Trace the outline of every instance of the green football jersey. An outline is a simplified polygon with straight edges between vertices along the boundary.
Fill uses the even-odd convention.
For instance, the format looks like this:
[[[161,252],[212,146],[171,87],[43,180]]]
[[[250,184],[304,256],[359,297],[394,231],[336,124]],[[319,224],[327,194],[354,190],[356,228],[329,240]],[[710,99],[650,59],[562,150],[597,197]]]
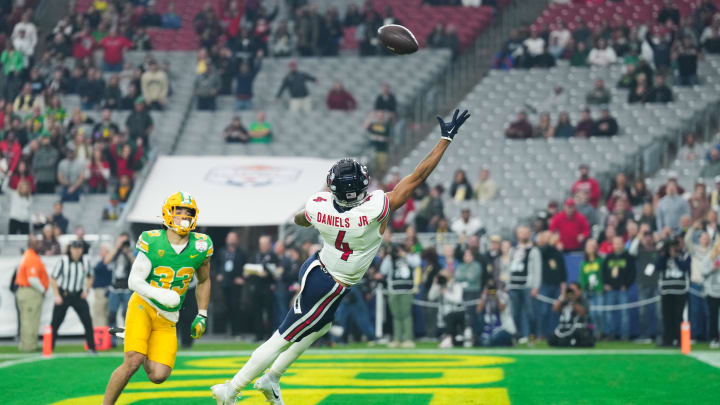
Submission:
[[[176,253],[167,238],[166,229],[143,232],[137,241],[136,248],[148,257],[152,265],[152,269],[146,281],[153,287],[172,289],[180,295],[180,302],[178,306],[173,308],[167,307],[153,299],[148,298],[159,309],[170,312],[177,312],[182,306],[187,290],[196,270],[202,265],[206,258],[212,257],[213,251],[213,245],[210,237],[202,233],[190,232],[187,246],[180,253]]]

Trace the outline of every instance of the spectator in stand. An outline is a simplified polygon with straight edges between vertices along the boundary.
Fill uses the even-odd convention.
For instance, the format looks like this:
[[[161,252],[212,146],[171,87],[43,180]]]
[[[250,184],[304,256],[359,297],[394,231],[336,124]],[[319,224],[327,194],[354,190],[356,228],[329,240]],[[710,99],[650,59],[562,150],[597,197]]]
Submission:
[[[699,84],[698,73],[698,59],[702,58],[702,51],[696,46],[692,37],[686,35],[681,42],[680,40],[673,51],[673,58],[677,67],[679,82],[678,84],[682,86],[691,86]]]
[[[284,78],[275,98],[280,98],[287,88],[290,95],[290,102],[289,107],[291,112],[297,112],[301,111],[308,112],[312,111],[312,104],[309,92],[307,86],[307,82],[314,82],[318,81],[315,77],[304,72],[297,70],[297,64],[294,60],[289,63],[289,72]]]
[[[60,161],[58,168],[58,182],[61,187],[61,202],[78,202],[85,179],[85,174],[86,162],[77,158],[75,149],[71,144],[66,149],[66,157]]]
[[[175,11],[175,2],[170,2],[167,9],[165,13],[162,14],[161,23],[162,28],[171,29],[179,29],[182,24],[181,18]]]
[[[678,26],[680,23],[680,12],[676,5],[674,4],[673,0],[665,0],[663,6],[660,10],[658,14],[657,21],[661,24],[666,24],[669,20],[673,25]]]
[[[595,82],[594,88],[587,93],[586,98],[586,104],[593,105],[608,104],[612,101],[612,96],[609,90],[605,86],[605,82],[601,79],[597,79]]]
[[[278,57],[289,57],[293,52],[296,39],[293,32],[288,29],[287,21],[281,20],[277,25],[272,35],[270,42],[270,49],[273,56]]]
[[[252,109],[253,85],[255,79],[262,66],[262,51],[258,51],[257,55],[253,60],[249,61],[246,60],[240,63],[238,73],[236,77],[236,104],[235,108],[237,111],[248,110]]]
[[[119,133],[119,128],[117,124],[113,121],[112,116],[112,109],[105,108],[102,112],[101,119],[93,128],[92,132],[92,136],[95,140],[102,139],[109,139],[116,134]]]
[[[524,139],[531,138],[533,134],[533,130],[532,126],[528,120],[527,115],[525,111],[520,111],[517,116],[517,120],[511,123],[505,133],[506,137],[512,139]]]
[[[574,128],[570,121],[569,113],[563,111],[559,113],[557,124],[554,131],[554,137],[563,139],[572,138],[574,135]]]
[[[42,236],[38,253],[41,255],[59,255],[61,252],[61,248],[59,242],[58,242],[54,232],[54,226],[48,223],[43,226],[42,232]]]
[[[597,207],[602,194],[600,186],[596,179],[590,176],[589,171],[589,166],[586,164],[581,164],[579,168],[579,177],[573,185],[570,192],[574,195],[581,191],[586,191],[589,195],[589,202],[593,207]]]
[[[617,63],[617,56],[613,48],[607,45],[607,41],[603,38],[599,38],[596,42],[596,45],[590,52],[587,59],[590,65],[597,66],[608,66]]]
[[[700,173],[700,177],[706,178],[713,177],[720,175],[720,152],[717,148],[713,148],[710,152],[710,158],[708,163],[702,168]]]
[[[469,237],[478,233],[482,229],[482,225],[478,217],[471,217],[471,210],[468,208],[463,208],[461,212],[461,216],[453,222],[451,228],[452,232],[460,236]]]
[[[250,143],[268,143],[272,141],[272,131],[270,123],[266,121],[266,117],[265,112],[259,111],[256,116],[256,120],[251,123],[249,129]]]
[[[530,58],[530,64],[528,67],[534,66],[536,60],[540,55],[544,53],[545,45],[546,44],[545,39],[540,36],[538,30],[532,29],[530,33],[530,37],[526,39],[523,43],[525,47]]]
[[[101,102],[104,95],[105,87],[105,82],[102,76],[102,72],[94,68],[90,68],[87,73],[87,77],[80,80],[77,86],[77,92],[81,99],[81,105],[84,110],[92,110]]]
[[[568,45],[572,39],[572,35],[570,31],[566,28],[562,19],[558,19],[555,24],[555,28],[551,31],[549,35],[549,39],[551,43],[555,40],[560,48],[565,49]]]
[[[109,150],[112,162],[112,167],[114,167],[114,175],[118,178],[126,175],[131,181],[134,176],[134,172],[139,168],[140,162],[143,155],[143,143],[141,138],[136,141],[136,147],[134,151],[132,146],[128,143],[120,144],[115,140],[109,145]]]
[[[636,82],[634,87],[630,91],[628,95],[628,103],[644,103],[648,101],[650,94],[651,90],[648,86],[646,74],[642,73],[638,73],[635,78]]]
[[[250,138],[248,131],[243,124],[241,120],[240,116],[234,116],[231,123],[224,129],[223,133],[223,137],[226,143],[245,143],[249,142]]]
[[[149,63],[149,70],[142,74],[141,81],[141,87],[143,96],[149,108],[155,110],[163,110],[166,104],[169,90],[169,83],[167,73],[159,68],[157,62],[152,58]]]
[[[102,103],[103,108],[112,109],[118,109],[120,105],[122,97],[122,93],[119,86],[119,77],[116,73],[115,75],[111,76],[105,88]]]
[[[20,114],[27,115],[32,113],[33,109],[38,108],[44,110],[45,105],[43,97],[38,95],[33,94],[31,83],[25,83],[22,88],[22,92],[15,98],[13,105],[13,110],[15,114]]]
[[[128,116],[125,123],[129,137],[132,142],[137,142],[140,138],[147,149],[150,147],[149,142],[149,138],[153,128],[153,122],[152,118],[145,108],[145,101],[143,97],[139,97],[135,100],[134,109]]]
[[[665,232],[667,227],[672,234],[677,234],[681,232],[680,219],[683,215],[689,215],[690,211],[688,202],[678,194],[677,185],[673,182],[669,182],[666,187],[666,195],[661,198],[657,206],[656,218],[657,224],[656,226],[658,231]]]
[[[670,87],[665,84],[664,76],[658,74],[655,79],[655,85],[649,93],[648,95],[647,102],[654,103],[669,103],[674,101],[673,93]]]
[[[706,190],[706,186],[702,180],[703,179],[698,179],[695,184],[694,194],[690,197],[688,202],[690,207],[691,216],[691,220],[693,223],[700,220],[704,220],[707,216],[711,208],[709,196]]]
[[[32,58],[38,39],[36,26],[31,22],[32,10],[27,10],[22,16],[22,20],[14,26],[11,37],[11,40],[14,48],[21,52],[28,60]]]
[[[634,64],[629,63],[625,65],[625,72],[617,83],[617,87],[621,89],[633,89],[636,85],[636,76],[637,72]]]
[[[351,111],[355,109],[357,105],[355,100],[351,93],[346,90],[340,81],[336,81],[333,87],[327,95],[326,103],[329,110],[334,110]]]
[[[657,252],[656,245],[651,228],[647,223],[641,223],[639,232],[634,239],[630,240],[629,252],[635,259],[636,278],[638,286],[638,301],[650,299],[658,295],[658,273],[653,271],[653,267],[657,256]],[[639,307],[640,339],[649,343],[654,340],[657,335],[658,327],[661,319],[660,306],[653,303]]]
[[[582,112],[581,118],[580,120],[575,128],[575,137],[582,138],[589,138],[592,134],[592,132],[595,126],[595,122],[592,117],[590,110],[586,107]]]
[[[599,224],[599,217],[598,210],[589,203],[589,194],[587,190],[579,189],[574,195],[578,212],[584,216],[588,222],[591,227]]]
[[[29,184],[31,193],[34,193],[35,189],[34,177],[30,170],[28,162],[24,159],[20,159],[16,168],[12,173],[10,177],[9,188],[13,190],[17,189],[17,187],[20,181],[25,181]]]
[[[697,160],[701,153],[697,144],[695,140],[695,135],[691,132],[686,134],[684,140],[684,144],[679,154],[680,159],[690,161]]]
[[[18,183],[17,190],[11,190],[10,193],[8,215],[9,219],[8,234],[29,234],[31,230],[31,220],[33,199],[32,198],[30,186],[27,181],[23,180]]]
[[[603,313],[597,308],[603,304],[603,289],[602,272],[603,260],[598,254],[598,245],[595,239],[591,238],[586,241],[584,251],[584,258],[580,265],[579,278],[578,280],[581,287],[589,301],[591,306],[591,320],[595,327],[595,337],[599,338],[602,330],[603,318]]]
[[[609,191],[606,198],[607,202],[607,207],[609,211],[615,211],[615,205],[618,200],[623,199],[629,199],[631,194],[631,189],[628,183],[627,177],[624,173],[620,172],[616,176],[612,183],[611,189]]]
[[[387,172],[389,155],[388,154],[390,141],[391,129],[385,114],[382,110],[378,110],[371,113],[367,118],[364,126],[369,136],[369,140],[375,151],[375,169],[378,174]]]
[[[567,273],[563,253],[555,247],[556,236],[546,230],[537,235],[537,245],[540,252],[542,261],[539,294],[546,297],[563,300],[565,296],[567,286],[566,282],[567,278]],[[538,301],[536,306],[537,322],[537,333],[539,337],[549,339],[558,323],[558,317],[552,312],[552,305]]]
[[[662,185],[658,188],[657,195],[657,199],[663,198],[666,194],[666,189],[668,184],[674,183],[677,188],[677,194],[683,196],[686,190],[678,183],[678,176],[677,172],[669,171],[667,177],[667,183]]]
[[[528,342],[529,335],[535,333],[535,317],[532,299],[537,296],[541,281],[542,267],[542,257],[539,249],[530,241],[530,229],[524,226],[519,226],[516,231],[517,244],[511,253],[509,267],[510,271],[508,289],[514,321],[518,328],[518,343],[523,344]]]
[[[21,259],[14,282],[19,287],[16,294],[18,311],[20,316],[19,347],[20,352],[31,352],[37,350],[38,334],[42,312],[43,295],[48,290],[49,280],[44,264],[38,255],[39,243],[33,235],[29,235],[27,249]]]
[[[581,250],[585,240],[590,236],[590,228],[586,218],[576,210],[575,200],[569,197],[564,204],[563,211],[556,214],[550,221],[549,230],[558,234],[562,250],[569,252]]]
[[[618,134],[618,125],[616,119],[610,115],[609,111],[606,107],[601,110],[601,117],[596,121],[594,126],[592,136],[600,136],[607,137],[614,136]]]
[[[51,142],[50,136],[42,136],[39,141],[39,146],[33,155],[32,166],[35,176],[37,193],[54,193],[56,182],[56,169],[58,160],[60,156],[59,152]]]
[[[392,92],[391,88],[389,84],[383,84],[382,91],[375,99],[374,108],[376,110],[383,111],[391,115],[393,120],[397,112],[397,103],[395,95]]]
[[[89,160],[87,169],[88,177],[88,188],[90,193],[103,193],[107,192],[107,188],[110,177],[110,165],[106,158],[102,148],[96,145],[93,150],[91,159]]]
[[[201,111],[216,111],[216,98],[220,89],[220,80],[212,65],[210,65],[195,79],[195,94],[197,101],[197,109]]]
[[[420,201],[415,216],[415,225],[418,232],[431,232],[436,229],[439,221],[444,215],[444,211],[443,202],[441,197],[444,191],[442,185],[436,185],[425,198]]]
[[[625,244],[622,237],[618,236],[612,238],[613,252],[608,255],[603,263],[602,274],[602,278],[604,285],[606,305],[624,305],[628,303],[629,299],[628,289],[635,283],[636,273],[634,258],[625,249]],[[629,309],[607,311],[605,319],[605,336],[611,338],[628,340],[630,335],[629,322]]]
[[[631,205],[634,207],[640,206],[647,202],[652,202],[652,195],[649,190],[648,190],[644,180],[639,178],[634,181],[632,188],[630,190],[630,197],[629,195]]]
[[[588,66],[588,60],[590,52],[585,41],[581,41],[575,43],[574,47],[570,55],[570,65],[574,67],[583,67]]]
[[[554,128],[552,125],[550,115],[548,112],[542,112],[539,117],[538,125],[533,128],[533,137],[538,138],[552,138],[554,135]]]
[[[63,206],[62,202],[58,201],[53,204],[53,213],[50,218],[50,222],[58,229],[61,234],[67,233],[68,226],[70,221],[64,216],[63,211]]]
[[[449,190],[449,194],[454,200],[458,201],[471,200],[473,197],[473,190],[471,185],[467,178],[465,171],[461,169],[456,171],[454,180]]]
[[[119,34],[117,28],[113,26],[107,36],[99,42],[99,47],[103,49],[103,71],[108,72],[120,72],[123,70],[124,56],[125,49],[129,49],[134,45],[131,41],[122,35]]]
[[[82,60],[92,55],[96,45],[95,40],[90,31],[89,27],[85,26],[78,32],[74,34],[73,39],[73,46],[72,55],[77,61]]]
[[[700,38],[700,43],[703,48],[707,53],[714,54],[720,54],[720,18],[715,17],[711,26],[706,27],[703,31]]]
[[[497,193],[497,186],[494,180],[490,176],[490,172],[487,167],[483,167],[480,172],[479,176],[479,180],[475,187],[475,197],[480,203],[484,203],[494,199]]]

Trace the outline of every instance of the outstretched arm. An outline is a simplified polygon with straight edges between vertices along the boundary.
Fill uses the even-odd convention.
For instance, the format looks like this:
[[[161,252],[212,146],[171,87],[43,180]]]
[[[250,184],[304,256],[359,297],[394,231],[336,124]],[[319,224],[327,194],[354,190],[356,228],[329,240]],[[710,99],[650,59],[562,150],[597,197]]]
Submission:
[[[390,210],[393,211],[403,206],[410,197],[416,188],[420,186],[428,177],[436,167],[461,126],[470,115],[467,110],[458,116],[459,110],[456,110],[451,122],[445,123],[440,117],[436,117],[440,123],[441,134],[441,138],[430,153],[424,158],[411,174],[402,179],[391,192],[387,193],[390,204]]]

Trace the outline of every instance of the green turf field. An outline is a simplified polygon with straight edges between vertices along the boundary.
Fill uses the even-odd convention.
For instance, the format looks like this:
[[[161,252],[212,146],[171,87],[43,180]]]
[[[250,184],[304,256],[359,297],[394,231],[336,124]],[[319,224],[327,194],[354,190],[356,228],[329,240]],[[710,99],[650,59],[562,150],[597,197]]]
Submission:
[[[378,349],[373,350],[348,348],[311,350],[293,366],[283,380],[283,394],[287,405],[357,405],[555,404],[717,404],[720,396],[720,369],[695,358],[667,350],[612,349],[613,344],[602,348],[579,351],[544,349],[514,349],[501,351],[420,349],[405,351]],[[0,358],[0,404],[43,404],[72,405],[99,404],[110,373],[121,361],[119,351],[90,356],[59,347],[58,354],[51,359],[13,354],[6,348]],[[180,355],[171,379],[160,385],[150,384],[141,370],[132,380],[118,402],[122,404],[160,404],[167,405],[214,404],[207,387],[230,378],[248,357],[248,345],[228,344],[205,345]],[[243,394],[242,404],[263,404],[264,398],[249,388]],[[720,365],[720,351],[701,351],[699,358]],[[236,356],[231,350],[245,350]]]

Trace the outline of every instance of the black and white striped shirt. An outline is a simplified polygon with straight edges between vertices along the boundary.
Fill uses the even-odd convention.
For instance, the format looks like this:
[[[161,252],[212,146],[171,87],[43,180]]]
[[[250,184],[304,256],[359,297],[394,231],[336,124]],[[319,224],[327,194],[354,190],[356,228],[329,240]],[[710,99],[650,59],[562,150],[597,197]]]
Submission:
[[[71,293],[79,293],[83,291],[85,287],[86,279],[93,277],[92,268],[86,254],[78,261],[71,261],[69,255],[63,255],[61,259],[56,264],[51,275],[57,282],[59,289]]]

